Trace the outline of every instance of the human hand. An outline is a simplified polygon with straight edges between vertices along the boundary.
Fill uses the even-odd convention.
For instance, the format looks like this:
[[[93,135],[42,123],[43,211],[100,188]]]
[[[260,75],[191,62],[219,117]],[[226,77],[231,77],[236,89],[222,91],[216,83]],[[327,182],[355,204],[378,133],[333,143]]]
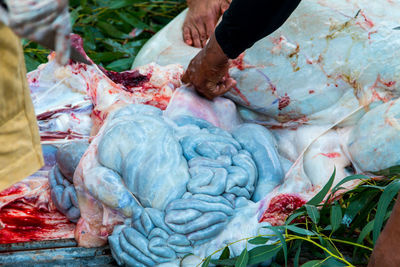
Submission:
[[[229,58],[224,53],[217,41],[214,34],[213,34],[210,39],[209,43],[193,58],[182,78],[183,83],[191,83],[200,94],[211,100],[216,97],[222,95],[228,91],[234,86],[236,85],[236,81],[229,77],[228,73],[229,65]]]
[[[187,14],[182,28],[183,32],[183,38],[186,44],[199,48],[204,47],[208,39],[211,35],[218,21],[221,16],[228,8],[230,4],[231,0],[187,0],[189,10]]]
[[[70,17],[68,10],[68,0],[5,0],[8,10],[8,18],[7,25],[19,36],[36,42],[51,49],[56,51],[56,59],[58,63],[63,65],[67,64],[69,59],[70,45],[69,35],[71,31]]]

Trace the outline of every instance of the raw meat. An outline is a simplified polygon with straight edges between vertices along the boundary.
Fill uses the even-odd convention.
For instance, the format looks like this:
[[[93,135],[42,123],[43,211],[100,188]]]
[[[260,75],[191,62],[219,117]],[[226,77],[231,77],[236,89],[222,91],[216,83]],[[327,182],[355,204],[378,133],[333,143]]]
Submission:
[[[74,237],[75,224],[71,223],[64,215],[59,212],[50,197],[50,188],[48,180],[48,171],[54,166],[56,148],[48,144],[43,147],[46,165],[38,172],[25,180],[15,184],[9,188],[0,193],[0,244],[9,243],[33,241],[57,239],[70,238]]]
[[[135,103],[143,103],[165,109],[174,90],[181,85],[180,78],[183,73],[183,68],[176,64],[163,67],[155,64],[149,64],[130,71],[119,73],[99,69],[95,64],[89,66],[84,64],[72,62],[64,67],[58,66],[55,61],[55,56],[53,52],[49,57],[49,62],[41,65],[27,76],[39,125],[42,141],[57,141],[80,139],[88,139],[90,135],[94,135],[98,130],[110,111],[126,104]],[[81,50],[84,55],[82,39],[76,34],[71,37],[73,43]]]
[[[73,179],[81,215],[74,235],[80,245],[88,247],[104,245],[109,239],[113,255],[120,264],[135,265],[152,265],[165,262],[180,264],[180,258],[191,251],[194,255],[181,261],[184,266],[199,264],[200,259],[230,242],[254,235],[263,225],[280,225],[291,212],[305,203],[323,187],[336,166],[335,184],[350,174],[380,170],[400,164],[398,90],[400,38],[394,28],[399,27],[400,1],[303,0],[300,6],[280,30],[257,43],[232,63],[230,75],[238,81],[238,86],[225,96],[231,99],[219,98],[212,102],[201,98],[189,88],[179,84],[183,69],[177,65],[162,67],[156,64],[180,63],[185,66],[198,50],[185,45],[181,39],[181,27],[185,14],[179,16],[144,47],[135,62],[137,69],[121,74],[100,71],[96,66],[84,66],[74,63],[65,68],[56,68],[50,63],[39,68],[35,76],[49,83],[50,93],[59,86],[69,100],[54,98],[54,106],[49,106],[51,95],[38,82],[36,103],[43,114],[53,114],[45,119],[51,129],[70,129],[72,115],[51,124],[51,120],[59,118],[59,112],[83,103],[89,108],[82,112],[93,124],[91,143],[78,166]],[[88,138],[90,125],[86,124],[78,130],[80,137]],[[58,197],[57,203],[66,214],[72,206]],[[245,244],[237,243],[232,248],[232,256],[239,255]],[[55,187],[70,179],[64,176]],[[344,185],[350,189],[356,181]]]

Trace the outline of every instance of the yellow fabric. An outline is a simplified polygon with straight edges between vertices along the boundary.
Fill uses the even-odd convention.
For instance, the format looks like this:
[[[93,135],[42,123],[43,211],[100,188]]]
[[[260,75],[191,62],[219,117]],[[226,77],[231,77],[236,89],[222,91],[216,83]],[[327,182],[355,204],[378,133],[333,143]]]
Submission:
[[[18,37],[7,27],[0,23],[0,191],[23,179],[38,170],[44,164],[42,153],[38,128],[28,85],[26,79],[26,70],[21,43]]]

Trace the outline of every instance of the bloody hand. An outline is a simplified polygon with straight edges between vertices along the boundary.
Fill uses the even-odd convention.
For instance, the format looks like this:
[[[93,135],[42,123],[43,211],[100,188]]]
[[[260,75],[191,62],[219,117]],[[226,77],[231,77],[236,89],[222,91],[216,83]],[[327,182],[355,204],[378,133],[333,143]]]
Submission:
[[[209,99],[212,99],[225,93],[237,83],[231,78],[230,79],[228,74],[229,64],[229,58],[224,53],[217,41],[214,34],[213,34],[205,47],[192,59],[182,79],[183,83],[191,83],[199,93]]]

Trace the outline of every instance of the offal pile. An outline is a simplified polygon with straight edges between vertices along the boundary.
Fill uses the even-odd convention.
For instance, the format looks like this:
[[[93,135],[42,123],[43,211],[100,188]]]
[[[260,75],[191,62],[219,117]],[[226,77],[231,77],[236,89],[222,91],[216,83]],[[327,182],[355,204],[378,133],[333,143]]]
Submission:
[[[109,243],[114,257],[120,265],[149,266],[165,263],[189,265],[199,263],[203,257],[236,240],[269,231],[262,226],[282,224],[289,214],[306,203],[323,187],[336,167],[335,185],[350,174],[375,172],[400,164],[400,144],[399,125],[400,39],[397,28],[400,24],[400,1],[329,1],[304,0],[284,25],[270,36],[260,41],[231,63],[230,74],[238,85],[224,96],[211,101],[202,98],[180,80],[186,66],[198,50],[185,45],[180,34],[185,12],[180,15],[149,41],[136,58],[133,70],[121,73],[108,72],[97,67],[71,62],[67,67],[57,67],[52,54],[49,61],[28,75],[46,158],[46,166],[36,174],[2,193],[0,197],[0,214],[12,211],[17,219],[25,216],[21,205],[41,214],[45,222],[30,229],[47,234],[44,239],[74,236],[81,246],[94,247]],[[41,239],[40,237],[6,236],[18,224],[2,220],[1,243]],[[231,256],[239,255],[245,244],[237,243],[231,247]],[[74,36],[74,44],[82,48],[80,37]],[[58,221],[63,223],[58,230],[50,228]],[[356,185],[356,181],[343,185],[348,189]],[[193,256],[182,258],[191,252]]]

